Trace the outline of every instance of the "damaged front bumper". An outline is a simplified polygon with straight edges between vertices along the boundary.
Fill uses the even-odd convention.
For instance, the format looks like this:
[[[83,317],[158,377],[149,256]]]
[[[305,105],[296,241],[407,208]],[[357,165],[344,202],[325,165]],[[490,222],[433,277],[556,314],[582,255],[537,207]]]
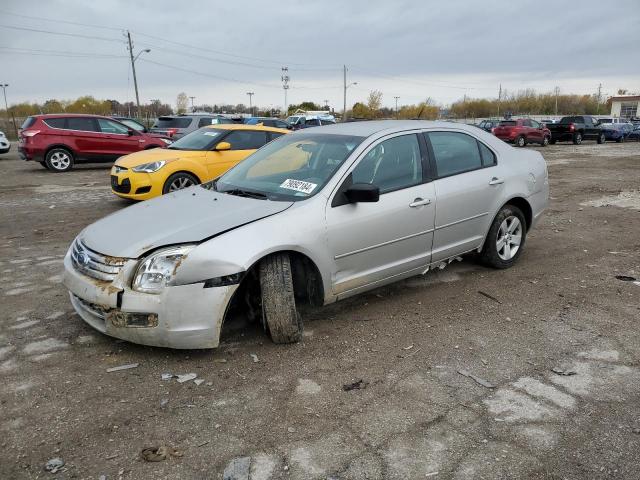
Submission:
[[[144,345],[182,349],[214,348],[219,345],[220,332],[228,304],[238,286],[237,284],[218,287],[206,288],[204,282],[185,285],[167,286],[159,295],[137,292],[130,288],[130,280],[137,265],[137,260],[128,260],[112,282],[101,281],[78,272],[73,266],[70,251],[64,258],[64,284],[70,292],[71,303],[79,316],[95,329],[113,337]]]

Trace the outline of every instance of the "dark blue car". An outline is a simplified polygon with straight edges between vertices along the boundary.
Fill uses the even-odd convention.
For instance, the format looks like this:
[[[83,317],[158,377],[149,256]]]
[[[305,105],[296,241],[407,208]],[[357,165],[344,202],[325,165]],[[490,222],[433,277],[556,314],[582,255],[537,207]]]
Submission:
[[[634,130],[634,126],[629,123],[609,123],[607,124],[601,124],[601,129],[605,136],[605,141],[615,141],[621,143],[625,141]]]
[[[640,123],[633,125],[633,130],[627,135],[626,140],[630,141],[632,140],[640,142]]]

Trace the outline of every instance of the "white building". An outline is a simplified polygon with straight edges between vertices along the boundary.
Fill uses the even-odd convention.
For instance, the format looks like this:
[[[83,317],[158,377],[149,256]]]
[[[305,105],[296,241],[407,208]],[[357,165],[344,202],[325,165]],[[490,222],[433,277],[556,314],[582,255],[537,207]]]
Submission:
[[[636,95],[634,96],[616,96],[611,98],[611,116],[615,118],[623,118],[627,120],[640,115],[640,95]]]

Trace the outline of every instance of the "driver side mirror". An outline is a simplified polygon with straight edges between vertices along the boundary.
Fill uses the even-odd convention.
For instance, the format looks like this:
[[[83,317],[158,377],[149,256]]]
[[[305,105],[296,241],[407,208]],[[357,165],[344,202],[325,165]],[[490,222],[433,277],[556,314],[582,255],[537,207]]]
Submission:
[[[354,183],[344,193],[350,203],[373,202],[378,202],[380,193],[377,186],[367,183]]]
[[[226,151],[231,149],[231,144],[228,142],[222,141],[218,143],[215,148],[215,151]]]

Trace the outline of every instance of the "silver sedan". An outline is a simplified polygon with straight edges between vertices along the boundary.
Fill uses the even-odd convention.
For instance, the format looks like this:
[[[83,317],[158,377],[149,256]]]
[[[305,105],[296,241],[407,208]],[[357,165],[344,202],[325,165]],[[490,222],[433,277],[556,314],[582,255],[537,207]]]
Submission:
[[[548,179],[545,161],[538,151],[515,149],[480,129],[460,124],[416,121],[376,121],[341,124],[304,130],[280,138],[268,144],[216,180],[123,209],[87,227],[77,237],[65,258],[65,283],[76,311],[86,322],[108,335],[142,344],[180,348],[213,348],[219,344],[220,330],[229,311],[240,311],[263,324],[275,343],[299,341],[304,327],[299,310],[303,304],[322,306],[439,267],[466,253],[477,252],[482,263],[495,268],[511,268],[522,254],[527,233],[536,224],[548,202]]]

